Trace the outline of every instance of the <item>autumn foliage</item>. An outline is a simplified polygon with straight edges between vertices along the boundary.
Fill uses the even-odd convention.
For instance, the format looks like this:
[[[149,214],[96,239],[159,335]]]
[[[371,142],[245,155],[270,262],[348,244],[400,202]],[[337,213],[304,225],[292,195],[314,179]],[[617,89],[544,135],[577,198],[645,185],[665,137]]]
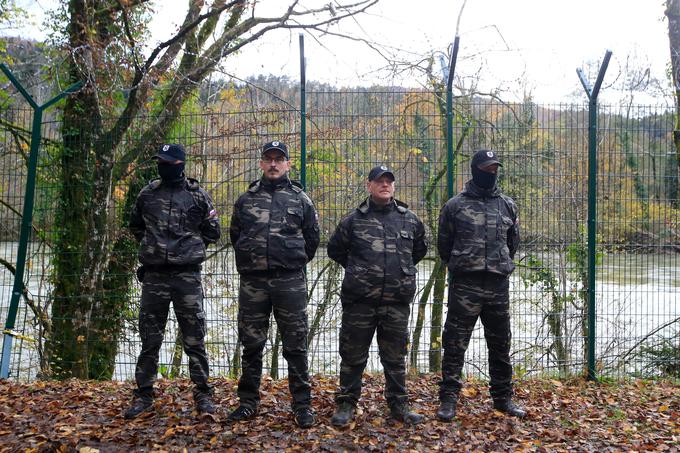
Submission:
[[[84,453],[122,451],[449,451],[678,451],[680,447],[680,386],[670,382],[631,381],[608,384],[583,381],[525,380],[517,384],[516,399],[530,411],[527,420],[517,420],[492,410],[486,384],[469,381],[461,396],[457,418],[450,424],[435,421],[434,415],[437,405],[437,376],[429,375],[410,379],[409,388],[413,408],[427,416],[427,421],[414,428],[389,419],[382,392],[383,377],[366,375],[366,383],[355,422],[346,430],[336,430],[330,425],[336,378],[317,377],[313,379],[314,406],[319,422],[310,430],[300,430],[293,425],[286,380],[263,379],[261,413],[252,421],[230,425],[225,422],[227,413],[237,405],[234,380],[215,379],[217,414],[198,417],[193,410],[190,381],[182,380],[161,380],[154,410],[132,421],[125,421],[121,414],[129,402],[132,386],[131,382],[45,381],[23,384],[0,380],[0,452],[78,451]]]

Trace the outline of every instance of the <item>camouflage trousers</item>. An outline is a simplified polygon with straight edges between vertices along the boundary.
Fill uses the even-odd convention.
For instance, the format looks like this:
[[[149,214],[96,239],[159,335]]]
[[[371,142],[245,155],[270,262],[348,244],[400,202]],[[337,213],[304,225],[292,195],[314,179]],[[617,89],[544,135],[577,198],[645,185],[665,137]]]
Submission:
[[[142,285],[141,306],[139,316],[139,330],[142,343],[142,349],[138,358],[135,374],[137,388],[134,393],[138,396],[153,397],[153,386],[158,370],[159,352],[162,344],[171,301],[182,336],[183,348],[189,360],[189,370],[191,379],[195,385],[194,396],[203,393],[211,393],[213,388],[208,384],[209,366],[204,343],[206,328],[205,313],[203,309],[203,295],[200,271],[185,271],[165,270],[162,272],[146,271]]]
[[[442,367],[442,378],[439,397],[441,401],[456,399],[463,384],[461,375],[466,351],[476,322],[479,317],[482,321],[488,352],[491,397],[495,400],[510,398],[512,394],[512,367],[510,361],[510,347],[511,337],[509,307],[509,278],[498,274],[480,273],[456,275],[449,290],[448,301],[448,311],[444,329],[443,340],[444,353]]]
[[[368,359],[371,342],[376,331],[380,359],[383,366],[385,378],[385,397],[389,406],[406,403],[408,399],[406,387],[406,360],[408,337],[408,322],[410,311],[410,304],[344,303],[340,336],[340,354],[341,358],[340,379],[340,387],[335,399],[338,404],[344,401],[356,406],[361,394],[362,382],[362,375]]]
[[[283,349],[283,355],[288,365],[288,379],[293,411],[311,405],[311,387],[308,371],[307,344],[308,325],[306,308],[307,304],[306,278],[303,271],[298,271],[273,271],[263,275],[241,275],[239,295],[238,327],[239,339],[243,346],[242,363],[242,373],[238,385],[238,395],[241,405],[256,408],[260,401],[259,389],[262,371],[263,352],[268,336],[270,317],[272,310],[280,333]]]

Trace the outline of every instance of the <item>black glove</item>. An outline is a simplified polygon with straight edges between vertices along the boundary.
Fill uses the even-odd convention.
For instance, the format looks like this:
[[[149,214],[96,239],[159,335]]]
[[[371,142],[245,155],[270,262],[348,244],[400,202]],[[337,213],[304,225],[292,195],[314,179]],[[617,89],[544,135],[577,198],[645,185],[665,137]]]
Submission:
[[[145,267],[142,265],[137,268],[136,273],[137,280],[140,282],[143,282],[146,271]]]

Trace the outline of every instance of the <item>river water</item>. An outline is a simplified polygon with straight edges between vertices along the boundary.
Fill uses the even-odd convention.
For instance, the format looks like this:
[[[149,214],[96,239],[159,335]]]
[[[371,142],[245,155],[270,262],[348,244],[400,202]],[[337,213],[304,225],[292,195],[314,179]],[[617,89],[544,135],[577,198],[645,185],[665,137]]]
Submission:
[[[640,347],[653,346],[663,337],[670,337],[679,330],[680,304],[680,255],[646,254],[605,254],[597,272],[596,301],[596,353],[598,370],[609,375],[654,374],[648,360],[638,354]],[[520,266],[511,279],[511,309],[513,336],[512,361],[519,376],[542,374],[557,375],[560,370],[578,373],[584,368],[582,287],[575,275],[566,271],[558,255],[546,254],[540,258],[559,278],[558,291],[549,291],[543,283],[527,283],[528,271]],[[232,367],[237,344],[236,325],[238,280],[229,250],[207,263],[204,270],[205,305],[208,318],[208,334],[206,340],[213,375],[225,375],[236,372]],[[337,374],[339,368],[338,343],[339,321],[341,313],[337,292],[342,272],[329,281],[325,272],[316,282],[320,270],[329,262],[320,255],[308,267],[308,288],[314,287],[308,309],[310,325],[315,324],[315,334],[310,346],[310,368],[313,373]],[[31,247],[26,268],[30,293],[35,301],[46,303],[49,295],[48,268],[44,252]],[[130,379],[134,377],[134,365],[139,348],[133,307],[117,360],[115,379]],[[34,342],[18,339],[14,341],[12,373],[30,380],[38,370],[38,356]],[[466,356],[466,374],[487,377],[487,358],[482,329],[478,322]],[[431,297],[429,299],[420,343],[416,346],[410,345],[409,355],[415,347],[418,351],[417,370],[424,373],[429,370],[430,318]],[[0,316],[6,320],[13,281],[13,275],[4,267],[0,275]],[[177,324],[169,322],[161,358],[161,372],[170,372]],[[16,326],[27,337],[36,337],[31,315],[22,299]],[[433,260],[419,264],[419,295],[431,271]],[[0,257],[14,264],[16,243],[0,244]],[[375,340],[366,371],[381,371]],[[273,328],[266,348],[265,372],[271,373]],[[547,321],[558,319],[562,334],[558,342]],[[567,352],[559,363],[555,350],[559,342]],[[278,358],[278,376],[285,376],[285,360]],[[411,320],[411,332],[415,322],[417,307],[414,303]],[[187,375],[185,357],[179,375]],[[314,322],[324,304],[324,315]],[[560,297],[561,305],[555,305],[555,294]],[[327,287],[332,293],[327,298]],[[133,299],[137,303],[137,293]]]

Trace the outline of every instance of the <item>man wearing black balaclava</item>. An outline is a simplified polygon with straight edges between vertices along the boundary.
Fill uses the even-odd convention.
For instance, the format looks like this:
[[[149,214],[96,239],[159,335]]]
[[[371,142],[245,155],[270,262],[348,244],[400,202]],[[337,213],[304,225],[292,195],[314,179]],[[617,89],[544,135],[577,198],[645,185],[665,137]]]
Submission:
[[[137,274],[142,286],[139,323],[142,345],[135,372],[137,386],[132,404],[123,415],[127,420],[153,408],[154,391],[153,386],[157,374],[159,354],[171,301],[180,329],[184,350],[189,359],[190,376],[195,386],[193,393],[197,413],[213,413],[212,388],[208,383],[209,367],[204,342],[206,323],[201,282],[201,264],[206,258],[206,247],[220,238],[220,227],[217,214],[211,198],[199,185],[198,180],[185,177],[185,150],[181,145],[167,144],[162,146],[157,156],[159,179],[154,180],[143,189],[138,196],[130,218],[130,230],[141,244],[138,256],[141,264]]]
[[[450,421],[455,417],[458,395],[463,384],[462,375],[465,354],[477,318],[481,318],[488,349],[490,388],[494,408],[509,415],[521,418],[526,416],[526,411],[512,402],[512,367],[510,360],[509,276],[514,269],[513,259],[519,244],[518,209],[511,198],[503,194],[497,185],[497,176],[501,163],[494,151],[484,149],[476,151],[471,160],[472,178],[460,193],[448,201],[441,211],[439,220],[438,251],[441,258],[447,265],[451,278],[448,296],[448,310],[443,337],[442,380],[440,384],[440,406],[436,416],[443,421]]]

